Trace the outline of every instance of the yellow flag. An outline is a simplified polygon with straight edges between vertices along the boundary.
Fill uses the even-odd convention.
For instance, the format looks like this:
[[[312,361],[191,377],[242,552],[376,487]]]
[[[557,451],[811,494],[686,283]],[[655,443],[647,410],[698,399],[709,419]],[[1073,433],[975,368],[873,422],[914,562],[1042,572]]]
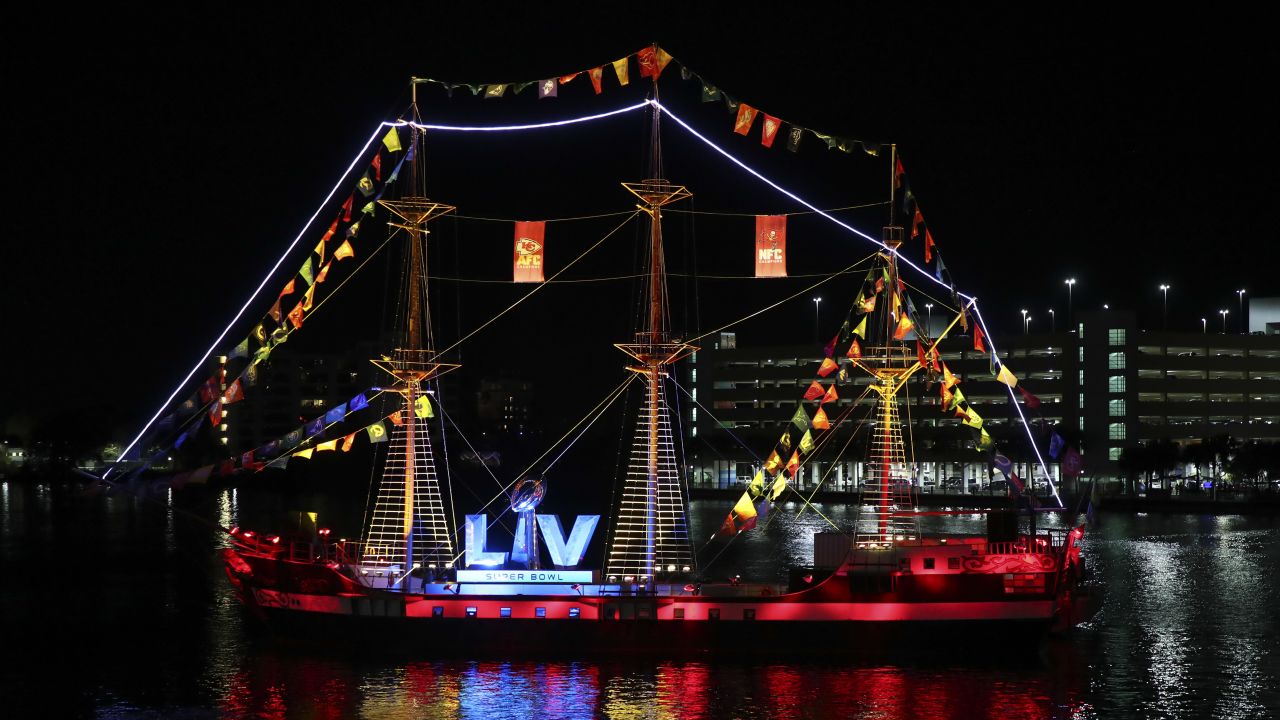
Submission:
[[[733,513],[739,521],[748,520],[757,516],[756,510],[747,492],[744,492],[733,508]]]
[[[779,474],[772,486],[770,492],[769,500],[774,501],[781,495],[786,486],[785,474]]]
[[[1007,366],[1002,365],[996,379],[1011,388],[1017,387],[1018,379],[1012,372],[1008,370]]]
[[[791,448],[791,439],[790,432],[786,431],[780,438],[779,443],[785,450]]]
[[[983,421],[982,417],[975,411],[971,408],[968,408],[966,412],[966,417],[963,421],[963,424],[975,428],[982,429]]]
[[[382,141],[389,152],[396,152],[401,150],[402,148],[398,134],[397,128],[391,127]]]
[[[319,256],[318,263],[324,263],[325,253],[325,240],[322,238],[314,249],[314,252]]]
[[[865,336],[866,326],[867,320],[865,316],[864,316],[853,332],[864,340],[866,339]]]
[[[764,480],[765,476],[763,470],[759,470],[755,475],[749,485],[749,490],[752,495],[757,497],[764,491]]]
[[[623,58],[615,61],[612,64],[620,84],[620,85],[625,86],[629,84],[629,76],[628,57]]]
[[[306,459],[310,459],[314,451],[313,449],[310,448],[294,453],[293,452],[293,457],[300,457]]]
[[[415,415],[419,418],[434,418],[434,411],[429,399],[426,395],[420,395],[415,401]]]
[[[304,311],[308,311],[312,309],[315,290],[317,286],[313,284],[305,292],[302,304],[302,308]]]
[[[337,448],[337,440],[335,439],[317,444],[314,450],[318,452],[327,451],[335,451]]]

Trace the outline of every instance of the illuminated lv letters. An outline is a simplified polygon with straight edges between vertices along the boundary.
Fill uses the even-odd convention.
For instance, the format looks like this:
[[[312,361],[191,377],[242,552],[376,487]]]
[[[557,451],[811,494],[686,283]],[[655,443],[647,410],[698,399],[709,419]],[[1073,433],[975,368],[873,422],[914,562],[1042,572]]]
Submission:
[[[487,516],[483,514],[466,516],[464,536],[465,542],[465,560],[467,566],[479,565],[480,566],[495,567],[504,565],[508,554],[504,552],[489,551],[485,549],[487,538]]]
[[[537,515],[537,523],[553,563],[557,567],[573,567],[581,562],[590,539],[600,519],[599,515],[578,516],[575,520],[575,524],[566,543],[562,527],[557,515]]]
[[[562,526],[557,516],[538,514],[535,519],[553,563],[556,567],[563,568],[575,567],[582,561],[587,547],[600,519],[599,515],[578,516],[569,537],[565,538]],[[481,514],[466,516],[464,536],[465,546],[465,562],[467,566],[499,567],[507,563],[508,553],[487,550],[487,516]],[[523,528],[518,526],[516,534],[517,540],[511,556],[513,561],[527,561],[528,548],[523,547],[520,541]],[[518,520],[518,525],[524,522],[523,517]]]

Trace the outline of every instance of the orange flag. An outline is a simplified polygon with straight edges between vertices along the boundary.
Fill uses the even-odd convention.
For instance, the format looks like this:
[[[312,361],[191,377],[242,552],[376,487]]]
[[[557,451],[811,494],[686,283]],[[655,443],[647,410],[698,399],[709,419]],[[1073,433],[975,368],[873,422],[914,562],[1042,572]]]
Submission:
[[[924,251],[925,262],[928,263],[932,261],[932,249],[935,245],[930,232],[926,226],[925,232]]]
[[[974,350],[978,352],[986,352],[983,340],[984,340],[984,334],[979,326],[975,325],[974,328]]]
[[[786,468],[787,472],[794,479],[800,465],[798,450],[793,452],[793,454],[787,463]]]
[[[315,284],[317,285],[325,281],[328,272],[332,264],[333,260],[329,260],[320,270],[316,277]]]
[[[596,95],[602,94],[602,88],[603,66],[591,69],[588,72]]]
[[[861,348],[856,338],[855,338],[846,354],[846,357],[854,359],[861,358],[862,354]]]
[[[764,216],[766,215],[756,215],[755,277],[786,277],[786,215]]]
[[[781,459],[775,449],[766,460],[764,466],[765,473],[771,474],[775,473],[781,465]]]
[[[895,340],[899,340],[904,339],[906,334],[912,329],[913,324],[908,316],[904,314],[900,320],[893,336]]]
[[[748,134],[758,111],[745,103],[740,103],[734,126],[734,132],[744,136]]]
[[[284,288],[281,291],[278,296],[278,298],[293,293],[295,290],[295,282],[296,278],[291,278]]]
[[[332,237],[335,234],[338,227],[339,221],[335,219],[322,238],[321,243],[327,243]]]
[[[395,425],[401,425],[403,422],[402,415],[401,411],[396,411],[389,416],[389,420]]]
[[[344,241],[334,252],[333,257],[336,260],[340,260],[354,256],[354,251],[348,239]]]
[[[356,433],[353,432],[344,437],[342,441],[341,448],[342,452],[349,452],[353,446]]]
[[[812,420],[812,424],[813,428],[821,430],[826,430],[830,428],[830,424],[829,419],[822,407],[820,407]]]
[[[835,384],[833,384],[827,391],[820,404],[824,404],[828,402],[833,402],[838,401],[839,397],[837,393]]]
[[[823,397],[825,391],[823,387],[819,382],[815,380],[811,384],[803,396],[805,400],[816,400]]]
[[[302,328],[304,313],[301,301],[288,313],[288,317],[295,328]]]
[[[830,358],[824,358],[817,374],[821,377],[826,377],[836,370],[838,368],[838,364]]]
[[[959,381],[951,372],[944,362],[942,365],[943,381],[943,386],[948,389],[956,385]]]

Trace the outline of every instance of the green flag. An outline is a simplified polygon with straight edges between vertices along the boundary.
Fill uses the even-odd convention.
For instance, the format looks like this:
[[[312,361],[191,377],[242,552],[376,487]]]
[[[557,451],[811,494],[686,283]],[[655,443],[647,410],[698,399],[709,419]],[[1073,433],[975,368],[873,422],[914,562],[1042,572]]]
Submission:
[[[814,448],[814,442],[810,431],[806,430],[799,443],[799,450],[803,453],[809,454]]]
[[[380,421],[371,425],[366,428],[371,443],[379,443],[388,441],[385,423]]]
[[[389,152],[397,152],[403,149],[402,148],[398,134],[397,128],[392,127],[384,137],[382,141]]]
[[[858,325],[853,331],[853,333],[865,340],[866,325],[867,321],[866,317],[864,316]]]
[[[229,356],[230,359],[239,358],[247,358],[249,354],[249,346],[248,339],[247,337],[239,343],[231,352]]]
[[[790,422],[800,430],[807,430],[809,426],[809,418],[802,404],[797,409]]]
[[[952,411],[956,409],[960,403],[965,401],[965,397],[962,391],[957,388],[951,392],[951,398],[946,407],[946,411]]]
[[[361,211],[363,214],[367,214],[371,215],[374,214],[376,209],[374,201],[371,201],[363,207]]]
[[[303,266],[300,268],[299,273],[309,287],[314,283],[314,272],[312,260],[309,255]]]
[[[983,452],[991,450],[994,448],[994,439],[989,435],[985,429],[981,429],[981,435],[978,442],[977,447],[978,450]]]

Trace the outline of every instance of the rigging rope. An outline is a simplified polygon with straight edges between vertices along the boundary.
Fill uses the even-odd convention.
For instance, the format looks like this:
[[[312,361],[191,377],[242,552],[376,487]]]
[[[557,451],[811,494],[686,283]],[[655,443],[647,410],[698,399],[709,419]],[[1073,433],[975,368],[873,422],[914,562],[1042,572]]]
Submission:
[[[839,212],[844,211],[889,205],[890,201],[879,201],[823,210],[798,211],[787,213],[778,213],[778,215],[789,216],[797,216]],[[758,217],[763,213],[748,213],[713,211],[701,211],[672,209],[665,212],[680,214],[737,217]]]

